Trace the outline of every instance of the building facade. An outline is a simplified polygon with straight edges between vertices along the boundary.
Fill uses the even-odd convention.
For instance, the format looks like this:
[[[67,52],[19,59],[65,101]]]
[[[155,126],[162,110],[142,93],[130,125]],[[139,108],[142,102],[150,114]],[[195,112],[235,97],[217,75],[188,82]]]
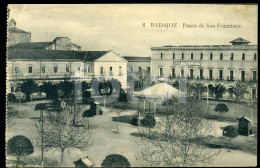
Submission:
[[[239,38],[229,42],[233,45],[203,45],[175,46],[151,47],[152,54],[151,59],[151,75],[156,79],[163,77],[168,79],[175,80],[181,77],[186,78],[188,83],[199,82],[206,84],[223,84],[228,88],[233,85],[235,81],[247,82],[250,89],[250,94],[253,98],[257,96],[258,66],[257,62],[258,58],[257,51],[257,45],[249,45],[250,42],[242,38]]]
[[[11,19],[12,20],[8,21],[7,32],[8,37],[7,40],[7,46],[8,46],[19,43],[26,43],[31,42],[31,33],[29,32],[27,32],[16,27],[16,23],[15,20]]]

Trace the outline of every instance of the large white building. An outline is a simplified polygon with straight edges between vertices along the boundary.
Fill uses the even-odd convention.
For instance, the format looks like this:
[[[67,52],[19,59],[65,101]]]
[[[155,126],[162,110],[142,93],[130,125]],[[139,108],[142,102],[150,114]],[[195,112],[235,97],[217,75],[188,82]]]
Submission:
[[[224,85],[228,88],[229,86],[233,85],[234,81],[240,81],[247,82],[249,88],[251,96],[255,98],[257,95],[257,85],[258,75],[257,77],[258,68],[257,59],[258,61],[257,50],[257,45],[249,45],[250,42],[242,38],[238,38],[230,42],[233,45],[192,45],[170,46],[170,45],[159,47],[151,47],[152,54],[151,59],[151,73],[155,80],[161,77],[171,78],[171,80],[175,80],[181,77],[185,77],[188,83],[191,82],[201,82],[205,84],[216,84],[220,83]]]

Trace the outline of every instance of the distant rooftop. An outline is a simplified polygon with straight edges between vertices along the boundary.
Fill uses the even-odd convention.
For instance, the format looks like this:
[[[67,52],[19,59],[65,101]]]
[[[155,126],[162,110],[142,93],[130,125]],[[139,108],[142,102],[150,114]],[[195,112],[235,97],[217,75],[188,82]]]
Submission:
[[[175,46],[177,45],[167,45],[160,47],[151,47],[151,49],[167,49],[174,48],[178,48],[182,49],[181,48],[200,49],[202,48],[207,49],[221,48],[224,49],[235,48],[233,49],[244,47],[246,49],[256,48],[258,46],[256,45],[248,45],[248,43],[252,43],[251,42],[240,37],[230,42],[231,43],[233,44],[231,45],[181,45]]]
[[[9,33],[21,33],[32,34],[29,32],[27,32],[16,27],[9,27],[7,28]]]
[[[29,43],[19,43],[11,46],[8,48],[15,49],[44,49],[48,46],[52,44],[52,42],[31,42]]]
[[[109,52],[110,51],[82,51],[62,50],[55,50],[35,49],[13,49],[9,48],[7,52],[7,58],[10,59],[18,59],[37,60],[42,60],[46,59],[53,60],[58,60],[65,59],[78,60],[93,61],[99,58]]]
[[[124,57],[127,61],[134,62],[149,61],[151,61],[151,57],[146,57],[132,56],[123,56],[123,59]]]
[[[240,37],[230,42],[230,43],[234,44],[232,43],[251,43],[251,42]]]

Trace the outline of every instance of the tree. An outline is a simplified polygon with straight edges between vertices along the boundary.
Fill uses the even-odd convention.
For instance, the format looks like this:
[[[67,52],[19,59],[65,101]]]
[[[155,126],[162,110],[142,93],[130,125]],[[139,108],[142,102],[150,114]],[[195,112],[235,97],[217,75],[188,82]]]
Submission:
[[[229,153],[230,151],[230,146],[231,138],[234,138],[238,136],[238,129],[236,127],[232,126],[228,126],[224,128],[223,132],[223,136],[229,137]]]
[[[221,113],[221,117],[223,112],[228,112],[229,110],[226,104],[220,103],[218,104],[217,104],[214,110],[217,112],[220,112]]]
[[[150,137],[150,132],[151,128],[152,128],[156,125],[156,121],[154,117],[151,115],[147,115],[141,120],[141,124],[144,126],[149,128],[149,139]]]
[[[58,89],[57,85],[50,82],[44,82],[40,87],[40,91],[46,93],[46,99],[49,100],[53,100],[54,102],[57,101],[58,95]]]
[[[30,95],[38,90],[38,86],[35,82],[35,81],[31,79],[27,79],[27,80],[23,82],[20,86],[21,92],[25,94],[26,96],[26,100],[29,101],[30,101]]]
[[[231,86],[231,89],[230,87],[229,91],[236,96],[236,102],[238,102],[242,99],[243,99],[245,94],[250,93],[248,92],[248,88],[244,83],[240,82],[237,82],[236,81],[235,86]]]
[[[206,163],[211,161],[213,157],[218,154],[218,151],[212,150],[205,146],[200,138],[206,137],[212,130],[212,122],[204,119],[203,120],[203,116],[207,114],[203,110],[203,103],[195,98],[191,98],[187,99],[186,103],[179,103],[178,99],[171,105],[175,108],[171,108],[171,112],[169,115],[160,117],[160,119],[156,125],[153,130],[152,138],[146,138],[141,136],[142,141],[141,142],[140,151],[137,157],[142,159],[148,162],[150,167],[158,166],[162,167],[175,166],[179,167],[182,166],[195,166],[202,163]],[[167,136],[163,135],[167,132]]]
[[[41,122],[41,130],[39,131],[41,138],[41,146],[40,144],[41,150],[41,165],[43,165],[43,152],[44,148],[43,144],[44,138],[43,140],[44,133],[43,122],[44,124],[43,117],[43,110],[46,110],[46,105],[42,103],[40,103],[36,105],[34,110],[40,110],[40,118],[39,122]]]
[[[19,135],[12,137],[7,143],[7,154],[13,156],[15,156],[17,159],[17,165],[19,165],[20,159],[21,157],[29,155],[33,153],[34,151],[33,145],[32,144],[30,140],[26,137],[21,135]]]
[[[226,91],[226,89],[223,85],[219,84],[217,85],[214,86],[216,87],[212,87],[212,90],[215,95],[216,99],[219,100],[219,98],[222,98],[222,96]]]
[[[73,117],[70,113],[69,111],[65,110],[65,111],[54,113],[48,113],[47,117],[47,121],[45,122],[44,143],[44,148],[47,150],[51,148],[59,149],[61,152],[61,164],[63,164],[64,153],[66,149],[71,148],[76,148],[82,150],[87,150],[88,148],[92,143],[91,133],[90,130],[86,129],[85,123],[83,119],[80,121],[83,126],[76,125],[74,126],[72,125]]]
[[[74,97],[75,86],[75,82],[65,81],[63,81],[58,84],[58,88],[60,92],[60,98],[66,99]]]
[[[204,83],[191,83],[193,84],[188,84],[188,89],[187,89],[189,93],[199,98],[200,99],[202,94],[207,91],[207,87],[202,84]]]
[[[125,109],[125,105],[119,102],[116,102],[113,107],[113,111],[114,111],[114,109],[117,114],[117,128],[116,131],[117,129],[116,133],[119,133],[119,123],[120,113]]]
[[[235,86],[231,86],[231,88],[229,90],[230,93],[235,95],[236,96],[236,100],[237,114],[238,116],[238,103],[241,102],[239,101],[243,99],[245,94],[249,93],[248,91],[248,87],[242,82],[237,82],[236,81]]]
[[[121,88],[120,87],[119,101],[119,102],[123,102],[124,104],[124,106],[127,101],[127,95],[123,89]]]
[[[94,117],[96,115],[96,111],[93,109],[88,109],[90,110],[85,110],[82,115],[82,117],[86,117],[87,119],[88,124],[88,128],[89,130],[90,123],[89,119],[90,117]]]
[[[101,165],[101,167],[131,167],[131,166],[127,158],[119,154],[113,154],[106,156],[106,157],[103,161]]]
[[[148,81],[150,75],[149,75],[150,73],[146,70],[138,70],[140,71],[136,72],[138,83],[138,90],[142,90],[146,88],[146,85],[151,81]]]

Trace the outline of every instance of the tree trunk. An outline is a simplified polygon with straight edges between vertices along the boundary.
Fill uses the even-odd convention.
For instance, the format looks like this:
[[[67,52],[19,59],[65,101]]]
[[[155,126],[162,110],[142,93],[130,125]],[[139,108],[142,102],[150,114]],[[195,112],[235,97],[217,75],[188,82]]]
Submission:
[[[41,110],[41,164],[43,167],[43,110]]]
[[[62,149],[61,152],[61,165],[63,165],[64,153],[64,149]]]
[[[117,133],[119,133],[119,127],[118,129],[119,123],[119,112],[118,114],[117,127]]]
[[[150,126],[149,129],[149,136],[148,136],[150,139]]]
[[[89,121],[89,117],[87,117],[88,125],[88,130],[90,125]]]
[[[230,146],[231,138],[230,136],[229,143],[229,153],[230,151]]]

